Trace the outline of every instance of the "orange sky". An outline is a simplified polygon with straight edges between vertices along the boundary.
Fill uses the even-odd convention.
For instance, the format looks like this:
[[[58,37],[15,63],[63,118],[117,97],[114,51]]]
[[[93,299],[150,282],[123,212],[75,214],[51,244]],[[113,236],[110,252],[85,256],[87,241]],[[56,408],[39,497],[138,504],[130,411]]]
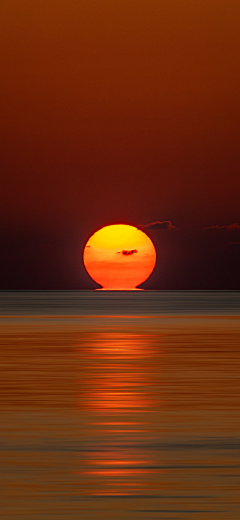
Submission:
[[[240,0],[67,0],[1,0],[0,7],[1,82],[0,93],[2,102],[1,137],[0,221],[2,230],[37,229],[41,232],[70,233],[74,230],[81,230],[82,245],[98,227],[113,223],[146,224],[158,220],[171,220],[176,226],[194,229],[214,225],[227,225],[239,221],[239,199],[240,185],[239,164]]]
[[[2,188],[5,194],[1,206],[2,218],[23,220],[33,215],[36,219],[57,218],[63,213],[67,219],[91,213],[96,220],[99,213],[99,189],[106,188],[100,195],[108,200],[110,219],[116,211],[120,219],[126,206],[139,204],[131,212],[138,220],[146,212],[162,212],[164,218],[180,211],[183,204],[191,211],[201,212],[203,203],[208,214],[225,212],[236,209],[238,195],[232,184],[235,179],[236,185],[239,162],[238,148],[239,122],[239,91],[240,5],[238,0],[164,0],[126,0],[80,1],[64,0],[33,2],[29,0],[2,0],[0,9],[1,25],[0,37],[2,48],[1,98],[3,102],[2,124],[4,180]]]

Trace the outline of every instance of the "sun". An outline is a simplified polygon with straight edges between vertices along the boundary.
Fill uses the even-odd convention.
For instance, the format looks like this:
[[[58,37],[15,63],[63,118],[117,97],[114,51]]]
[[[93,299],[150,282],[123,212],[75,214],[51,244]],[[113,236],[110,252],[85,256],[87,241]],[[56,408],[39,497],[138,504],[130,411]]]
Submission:
[[[83,261],[86,269],[91,278],[106,290],[131,290],[135,289],[149,277],[155,267],[156,261],[156,250],[150,238],[141,230],[133,226],[121,224],[117,224],[104,227],[91,236],[85,246],[83,256]]]

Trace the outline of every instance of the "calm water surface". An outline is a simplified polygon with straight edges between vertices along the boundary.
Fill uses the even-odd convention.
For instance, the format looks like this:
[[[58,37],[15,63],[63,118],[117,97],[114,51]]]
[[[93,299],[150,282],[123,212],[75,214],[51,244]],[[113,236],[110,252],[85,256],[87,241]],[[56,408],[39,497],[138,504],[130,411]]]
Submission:
[[[93,293],[89,297],[93,303],[84,305],[84,295],[69,294],[62,297],[56,307],[56,293],[49,296],[37,293],[12,293],[14,303],[10,304],[11,295],[2,295],[0,368],[1,400],[0,448],[1,468],[0,480],[1,520],[26,520],[157,519],[240,520],[240,384],[239,380],[240,348],[239,292],[221,297],[221,312],[216,313],[216,294],[211,294],[204,317],[203,294],[193,293],[192,300],[196,313],[183,311],[184,295],[166,296],[166,307],[174,309],[176,313],[153,312],[153,308],[164,306],[164,295],[146,295],[137,291],[129,295],[134,311],[131,316],[128,295],[107,294]],[[76,298],[80,299],[85,312],[76,313]],[[105,316],[102,306],[112,310]],[[115,302],[115,316],[110,301]]]

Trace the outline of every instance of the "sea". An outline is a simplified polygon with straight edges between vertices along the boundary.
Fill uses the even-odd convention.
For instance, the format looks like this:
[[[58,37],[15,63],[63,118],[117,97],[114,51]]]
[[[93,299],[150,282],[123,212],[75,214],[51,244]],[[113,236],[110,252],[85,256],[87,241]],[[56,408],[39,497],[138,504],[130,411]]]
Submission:
[[[0,520],[240,520],[240,291],[1,291],[0,296],[0,469]]]

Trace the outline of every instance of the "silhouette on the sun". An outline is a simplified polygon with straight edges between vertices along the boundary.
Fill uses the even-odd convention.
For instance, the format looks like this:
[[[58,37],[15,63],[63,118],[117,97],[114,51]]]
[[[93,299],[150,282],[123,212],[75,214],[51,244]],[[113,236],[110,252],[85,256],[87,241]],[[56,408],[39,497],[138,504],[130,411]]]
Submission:
[[[126,256],[133,255],[135,253],[137,253],[137,250],[135,249],[131,250],[123,250],[116,253],[117,254],[121,254]]]

